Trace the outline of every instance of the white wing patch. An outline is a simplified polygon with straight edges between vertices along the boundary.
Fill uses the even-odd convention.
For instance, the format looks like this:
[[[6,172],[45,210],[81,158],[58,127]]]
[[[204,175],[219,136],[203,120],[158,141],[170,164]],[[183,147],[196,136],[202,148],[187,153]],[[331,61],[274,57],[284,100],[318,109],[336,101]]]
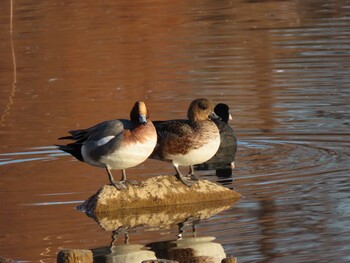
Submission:
[[[107,143],[116,136],[111,135],[109,136],[104,137],[97,141],[97,146],[99,146],[103,145]]]

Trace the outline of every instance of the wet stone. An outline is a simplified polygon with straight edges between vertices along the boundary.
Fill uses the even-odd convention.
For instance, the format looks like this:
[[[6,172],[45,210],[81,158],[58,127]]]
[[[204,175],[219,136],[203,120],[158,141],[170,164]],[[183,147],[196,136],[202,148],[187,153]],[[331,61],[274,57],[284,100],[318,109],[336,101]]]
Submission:
[[[115,211],[123,209],[152,207],[172,205],[179,205],[222,200],[238,200],[241,196],[240,194],[230,189],[206,180],[200,180],[197,182],[190,188],[179,181],[175,176],[164,175],[160,176],[152,177],[138,185],[130,185],[128,189],[119,191],[113,186],[109,185],[105,185],[98,190],[97,193],[92,196],[77,208],[85,212],[94,214],[98,213]]]
[[[67,250],[62,250],[58,253],[57,258],[57,263],[93,263],[93,255],[91,251],[90,250],[78,249],[65,249]]]
[[[222,263],[237,263],[237,258],[235,257],[226,257],[228,258],[224,258],[221,262]]]

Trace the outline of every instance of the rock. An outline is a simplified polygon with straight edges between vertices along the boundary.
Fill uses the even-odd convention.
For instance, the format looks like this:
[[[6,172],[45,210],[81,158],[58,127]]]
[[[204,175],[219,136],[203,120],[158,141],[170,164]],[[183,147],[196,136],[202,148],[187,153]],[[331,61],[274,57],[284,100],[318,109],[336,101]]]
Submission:
[[[97,193],[92,196],[77,208],[88,213],[93,214],[108,212],[124,209],[162,206],[173,205],[178,205],[221,200],[236,200],[240,199],[241,195],[234,191],[206,180],[200,180],[190,188],[181,183],[175,176],[164,175],[150,178],[139,185],[130,185],[128,189],[120,191],[113,186],[109,185],[105,185],[100,188]]]
[[[221,262],[222,263],[237,263],[237,258],[235,257],[226,257],[228,258],[224,258]]]
[[[57,258],[57,263],[93,263],[93,255],[91,251],[90,250],[78,249],[65,249],[67,250],[62,250],[58,253]]]

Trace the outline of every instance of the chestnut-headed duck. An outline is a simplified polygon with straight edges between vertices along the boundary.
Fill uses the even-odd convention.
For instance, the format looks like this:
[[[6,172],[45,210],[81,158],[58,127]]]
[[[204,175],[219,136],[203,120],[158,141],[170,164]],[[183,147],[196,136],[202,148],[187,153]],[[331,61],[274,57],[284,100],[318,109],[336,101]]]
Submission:
[[[214,107],[211,101],[207,99],[195,99],[190,105],[187,114],[188,120],[174,120],[154,122],[157,131],[158,139],[157,144],[150,158],[171,162],[175,168],[177,178],[186,185],[191,187],[194,181],[198,180],[194,174],[193,165],[202,163],[210,159],[217,151],[220,145],[220,136],[218,128],[210,118],[218,118],[214,113]],[[190,174],[184,175],[179,171],[179,166],[190,166]]]
[[[232,170],[234,167],[234,162],[236,154],[237,148],[237,140],[234,132],[232,128],[228,123],[229,120],[232,120],[232,116],[229,112],[229,105],[222,103],[220,103],[215,106],[214,110],[215,114],[221,118],[219,119],[215,119],[214,122],[217,126],[220,132],[220,137],[221,141],[220,146],[217,152],[211,159],[206,162],[195,167],[198,170],[208,170],[215,169],[218,175],[232,175]]]
[[[157,141],[157,135],[156,130],[153,124],[149,119],[149,114],[145,102],[139,101],[134,104],[130,114],[130,120],[124,119],[118,119],[106,121],[86,129],[68,131],[72,136],[62,137],[58,139],[67,139],[76,141],[65,145],[58,145],[58,148],[72,155],[79,160],[88,164],[106,169],[111,184],[115,186],[118,190],[126,189],[127,185],[126,174],[125,169],[135,166],[145,161],[153,151]],[[114,181],[111,171],[117,169],[122,170],[122,179],[118,182]]]

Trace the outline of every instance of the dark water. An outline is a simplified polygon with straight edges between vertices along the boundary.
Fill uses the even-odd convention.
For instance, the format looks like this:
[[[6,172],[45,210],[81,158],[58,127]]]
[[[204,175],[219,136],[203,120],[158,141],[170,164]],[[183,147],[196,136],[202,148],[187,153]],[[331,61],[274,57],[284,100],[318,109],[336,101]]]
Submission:
[[[0,2],[0,125],[0,201],[0,255],[24,262],[55,262],[57,252],[65,248],[93,249],[100,261],[133,262],[127,255],[132,250],[140,256],[135,262],[140,262],[141,255],[169,257],[174,254],[169,247],[190,248],[199,255],[216,255],[218,263],[223,256],[236,256],[239,262],[350,262],[350,131],[350,2],[345,0],[319,1],[148,1],[14,1],[11,30],[10,0]],[[108,181],[104,171],[76,161],[51,146],[68,130],[88,127],[103,120],[127,117],[134,101],[142,99],[148,103],[153,119],[184,118],[190,101],[199,97],[207,97],[216,103],[223,102],[229,104],[234,119],[230,124],[235,129],[239,142],[236,164],[232,178],[217,178],[214,171],[199,171],[202,177],[234,188],[245,197],[233,206],[211,208],[188,218],[175,214],[151,212],[145,218],[164,218],[163,222],[151,221],[131,230],[125,246],[122,233],[115,233],[74,208]],[[173,169],[166,163],[150,160],[128,171],[129,178],[142,180],[154,175],[173,173]],[[121,219],[119,226],[131,224]],[[183,239],[175,241],[180,231]],[[145,252],[143,246],[152,248]]]

